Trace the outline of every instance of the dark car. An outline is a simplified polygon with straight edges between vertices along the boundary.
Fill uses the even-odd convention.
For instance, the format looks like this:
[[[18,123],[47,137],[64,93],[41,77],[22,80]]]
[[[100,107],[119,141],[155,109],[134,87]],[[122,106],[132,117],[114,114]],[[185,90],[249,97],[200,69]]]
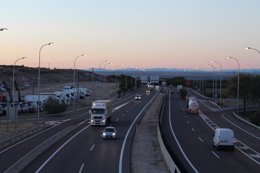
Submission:
[[[107,127],[103,130],[102,134],[102,138],[105,139],[116,139],[116,129],[115,128],[110,126],[111,127]]]
[[[140,94],[136,94],[135,96],[135,100],[141,100],[141,95]]]

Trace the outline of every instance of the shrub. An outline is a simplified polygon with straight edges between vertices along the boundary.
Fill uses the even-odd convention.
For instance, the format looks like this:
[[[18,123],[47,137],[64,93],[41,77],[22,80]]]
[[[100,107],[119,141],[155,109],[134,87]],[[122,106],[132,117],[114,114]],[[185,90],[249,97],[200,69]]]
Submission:
[[[260,111],[256,111],[258,112],[251,113],[249,116],[251,122],[259,126],[260,124]]]
[[[51,97],[50,96],[44,104],[43,107],[44,111],[45,111],[50,114],[54,114],[61,113],[66,111],[68,107],[68,105],[64,103],[60,103],[59,100]]]

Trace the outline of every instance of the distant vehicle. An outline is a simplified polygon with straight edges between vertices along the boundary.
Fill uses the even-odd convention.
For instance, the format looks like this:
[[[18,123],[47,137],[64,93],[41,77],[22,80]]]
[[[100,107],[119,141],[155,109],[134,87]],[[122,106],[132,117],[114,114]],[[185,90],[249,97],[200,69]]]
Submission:
[[[72,100],[76,98],[76,91],[74,87],[72,86],[64,86],[63,91],[66,95],[68,97]]]
[[[188,101],[186,102],[188,102],[187,111],[188,112],[194,114],[198,114],[199,112],[199,104],[196,98],[194,97],[189,97]]]
[[[164,81],[162,83],[163,88],[164,87],[165,87],[167,83]]]
[[[10,107],[13,107],[11,108],[15,107],[15,109],[16,109],[18,114],[22,113],[22,108],[20,103],[10,103]]]
[[[146,93],[146,95],[150,95],[150,90],[147,90]]]
[[[182,88],[182,90],[181,88],[179,92],[180,94],[180,98],[182,99],[186,99],[187,93],[187,91],[186,90]]]
[[[115,128],[110,126],[111,127],[107,127],[103,130],[102,134],[102,138],[105,139],[116,139],[117,135],[116,137],[116,129]]]
[[[80,93],[81,92],[86,96],[91,96],[92,91],[88,88],[84,87],[86,88],[79,88]]]
[[[177,92],[180,92],[181,89],[183,89],[183,86],[181,85],[177,85]]]
[[[135,100],[141,100],[141,95],[140,94],[136,94],[135,96]]]
[[[86,96],[91,96],[91,90],[87,88],[78,88],[78,93],[80,98],[82,99]]]
[[[97,100],[93,102],[92,101],[92,106],[90,110],[89,109],[90,117],[90,124],[93,125],[106,125],[108,121],[110,121],[112,117],[112,101],[110,100]]]
[[[43,111],[43,107],[42,107],[45,102],[46,102],[49,97],[56,98],[54,99],[58,98],[54,95],[46,94],[40,94],[39,97],[40,95],[39,99],[41,100],[38,100],[38,96],[37,94],[35,95],[25,95],[24,97],[24,101],[28,103],[29,104],[29,108],[30,112],[36,111],[38,107],[39,104],[40,108],[40,111]]]
[[[213,146],[217,148],[217,149],[224,148],[231,148],[229,149],[234,150],[234,134],[233,130],[226,128],[216,128],[215,131],[215,133],[213,137]]]
[[[155,90],[159,90],[160,88],[160,86],[156,85],[155,88]]]
[[[0,115],[6,115],[7,106],[6,103],[0,103]]]
[[[64,103],[69,104],[71,101],[70,97],[68,95],[67,96],[65,92],[61,91],[55,91],[54,93],[56,97],[60,100],[61,103]]]
[[[21,107],[22,113],[28,113],[29,111],[29,104],[26,102],[22,102],[20,103]]]

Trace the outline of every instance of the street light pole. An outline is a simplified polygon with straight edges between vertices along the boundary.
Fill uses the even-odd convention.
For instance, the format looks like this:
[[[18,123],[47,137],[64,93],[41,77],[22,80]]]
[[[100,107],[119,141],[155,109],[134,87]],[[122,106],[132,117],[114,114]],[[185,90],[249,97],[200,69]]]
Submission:
[[[6,28],[0,28],[0,31],[9,30]]]
[[[46,44],[45,44],[40,47],[39,52],[39,56],[38,71],[38,100],[37,115],[37,121],[39,125],[40,111],[40,68],[41,68],[40,64],[41,56],[41,52],[42,48],[46,46],[54,44],[51,42]]]
[[[15,124],[15,133],[16,131],[16,121],[17,117],[15,103],[14,98],[15,92],[15,88],[14,90],[15,86],[15,69],[16,63],[20,60],[24,59],[27,57],[24,57],[16,59],[15,63],[14,61],[13,70],[13,89],[12,98],[13,108],[14,112],[13,110],[14,114]]]
[[[219,77],[220,83],[220,99],[219,97],[220,104],[219,102],[221,108],[222,103],[222,73],[223,69],[222,71],[222,66],[220,62],[213,60],[212,59],[212,63],[215,63],[219,65],[220,69],[220,73]]]
[[[13,88],[12,99],[13,105],[14,107],[14,102],[15,88],[14,90],[15,86],[15,68],[16,64],[19,60],[26,59],[26,57],[24,57],[16,59],[15,63],[14,61],[13,70]]]
[[[213,96],[212,97],[214,102],[215,98],[215,67],[214,66],[210,64],[205,64],[208,66],[212,68],[213,70],[213,93],[212,91]]]
[[[253,50],[260,54],[260,51],[258,49],[250,47],[246,47],[245,49],[249,50]]]
[[[238,73],[237,76],[237,113],[238,115],[238,111],[239,99],[239,78],[240,64],[238,59],[234,57],[227,57],[228,59],[232,59],[236,61],[238,66],[237,73]]]
[[[200,91],[202,95],[203,93],[203,88],[204,78],[203,71],[204,71],[202,67],[197,67],[198,71],[199,69],[201,73],[200,74],[201,77],[200,82]]]
[[[112,62],[108,62],[108,60],[104,65],[104,70],[106,70],[106,66],[112,64]],[[104,81],[105,83],[105,80]]]
[[[108,61],[106,58],[105,60],[101,61],[101,63],[99,65],[99,71],[101,71],[101,68],[102,64]],[[99,74],[99,82],[101,82],[101,74]]]
[[[74,68],[73,81],[73,87],[76,88],[75,81],[75,75],[76,77],[75,69],[76,61],[79,57],[84,56],[86,55],[84,54],[80,55],[76,57],[75,56],[74,63]],[[75,98],[73,100],[73,111],[74,109]],[[76,97],[78,97],[78,89],[77,87],[76,92],[77,96]]]

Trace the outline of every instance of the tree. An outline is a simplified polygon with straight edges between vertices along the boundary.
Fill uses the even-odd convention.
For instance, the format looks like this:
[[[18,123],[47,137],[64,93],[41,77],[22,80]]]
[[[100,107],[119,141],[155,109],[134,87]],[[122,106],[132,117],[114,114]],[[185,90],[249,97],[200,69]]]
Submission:
[[[169,84],[172,84],[176,86],[179,85],[187,86],[186,85],[186,79],[183,77],[173,77],[175,78],[168,79],[165,81]]]
[[[239,94],[240,98],[243,98],[244,108],[244,113],[246,110],[246,101],[249,99],[258,99],[260,96],[260,92],[258,86],[259,88],[260,82],[260,76],[258,75],[254,75],[242,73],[240,75]],[[235,96],[237,93],[237,76],[234,76],[229,80],[226,92],[227,95],[231,96]]]
[[[126,92],[128,90],[134,88],[135,84],[135,81],[136,79],[130,76],[125,75],[121,75],[118,77],[119,83],[119,89],[118,93]]]
[[[60,103],[59,100],[51,97],[49,97],[45,103],[44,102],[43,107],[44,111],[45,111],[50,114],[54,114],[64,112],[67,110],[68,106],[66,103]]]

